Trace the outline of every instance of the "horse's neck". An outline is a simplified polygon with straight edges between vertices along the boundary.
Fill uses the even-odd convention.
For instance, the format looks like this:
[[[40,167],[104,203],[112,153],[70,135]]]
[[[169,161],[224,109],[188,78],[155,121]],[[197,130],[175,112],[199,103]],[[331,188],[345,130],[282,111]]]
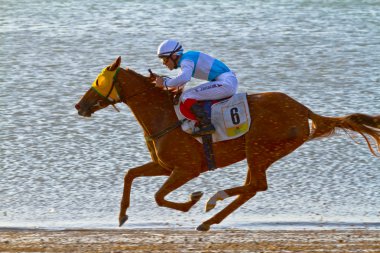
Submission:
[[[128,102],[128,105],[135,116],[137,120],[144,130],[148,135],[152,135],[157,133],[168,127],[176,122],[176,117],[173,106],[166,103],[160,103],[160,101],[169,100],[168,97],[157,96],[151,95],[157,92],[151,92],[142,95],[138,98],[133,99],[132,101]]]
[[[133,80],[129,80],[131,84],[135,86],[138,93],[138,89],[145,86],[148,87],[141,94],[137,95],[130,99],[126,101],[127,104],[130,108],[139,123],[143,128],[147,135],[151,135],[163,130],[176,122],[176,117],[173,106],[169,97],[165,92],[158,89],[154,88],[149,89],[150,83],[143,83],[147,82],[145,77],[141,76],[134,76]],[[128,79],[132,79],[129,76]]]

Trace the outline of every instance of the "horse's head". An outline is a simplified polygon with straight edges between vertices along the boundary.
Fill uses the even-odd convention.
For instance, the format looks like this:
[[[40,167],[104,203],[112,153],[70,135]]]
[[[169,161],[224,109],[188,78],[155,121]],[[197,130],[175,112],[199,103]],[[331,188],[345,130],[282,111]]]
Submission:
[[[82,116],[89,117],[95,112],[106,107],[110,105],[114,105],[115,103],[120,102],[120,98],[119,93],[115,84],[115,79],[119,70],[121,61],[121,57],[118,57],[111,65],[103,69],[96,79],[93,83],[91,87],[85,94],[81,99],[74,107],[78,110],[78,114]]]

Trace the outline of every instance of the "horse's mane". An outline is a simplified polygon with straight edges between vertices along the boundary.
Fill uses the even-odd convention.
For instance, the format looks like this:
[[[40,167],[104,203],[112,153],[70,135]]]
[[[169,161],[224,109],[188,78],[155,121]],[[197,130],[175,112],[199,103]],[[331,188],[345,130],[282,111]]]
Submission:
[[[163,96],[163,98],[162,102],[165,101],[171,101],[172,98],[169,97],[175,96],[173,95],[175,94],[170,91],[164,90],[160,88],[154,88],[155,84],[150,78],[139,73],[127,67],[124,69],[123,70],[125,71],[129,78],[132,77],[136,79],[136,81],[139,81],[144,83],[142,84],[152,87],[155,91],[156,96],[160,96],[159,95]],[[172,107],[173,106],[169,107],[172,108]],[[167,100],[168,97],[169,99]],[[160,104],[163,105],[162,103]]]
[[[131,69],[127,67],[124,69],[122,70],[124,70],[129,74],[133,75],[134,76],[139,79],[143,80],[146,83],[150,83],[148,84],[154,85],[154,83],[149,80],[149,78]]]

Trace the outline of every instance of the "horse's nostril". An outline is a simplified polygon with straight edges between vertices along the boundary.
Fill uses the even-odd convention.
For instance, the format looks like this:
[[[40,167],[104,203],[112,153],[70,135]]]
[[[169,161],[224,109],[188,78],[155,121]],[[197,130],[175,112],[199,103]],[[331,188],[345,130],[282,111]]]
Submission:
[[[78,111],[80,109],[80,105],[78,104],[76,104],[75,107]]]

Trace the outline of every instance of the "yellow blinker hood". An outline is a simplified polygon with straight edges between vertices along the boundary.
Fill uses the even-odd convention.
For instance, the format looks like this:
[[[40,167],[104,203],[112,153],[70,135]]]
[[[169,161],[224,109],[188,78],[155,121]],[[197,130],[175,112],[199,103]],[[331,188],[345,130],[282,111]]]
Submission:
[[[114,78],[119,70],[119,68],[113,71],[107,70],[107,67],[102,70],[102,71],[98,76],[94,82],[92,83],[92,87],[98,94],[112,102],[116,102],[120,101],[120,98],[117,90],[113,84],[114,80]]]

